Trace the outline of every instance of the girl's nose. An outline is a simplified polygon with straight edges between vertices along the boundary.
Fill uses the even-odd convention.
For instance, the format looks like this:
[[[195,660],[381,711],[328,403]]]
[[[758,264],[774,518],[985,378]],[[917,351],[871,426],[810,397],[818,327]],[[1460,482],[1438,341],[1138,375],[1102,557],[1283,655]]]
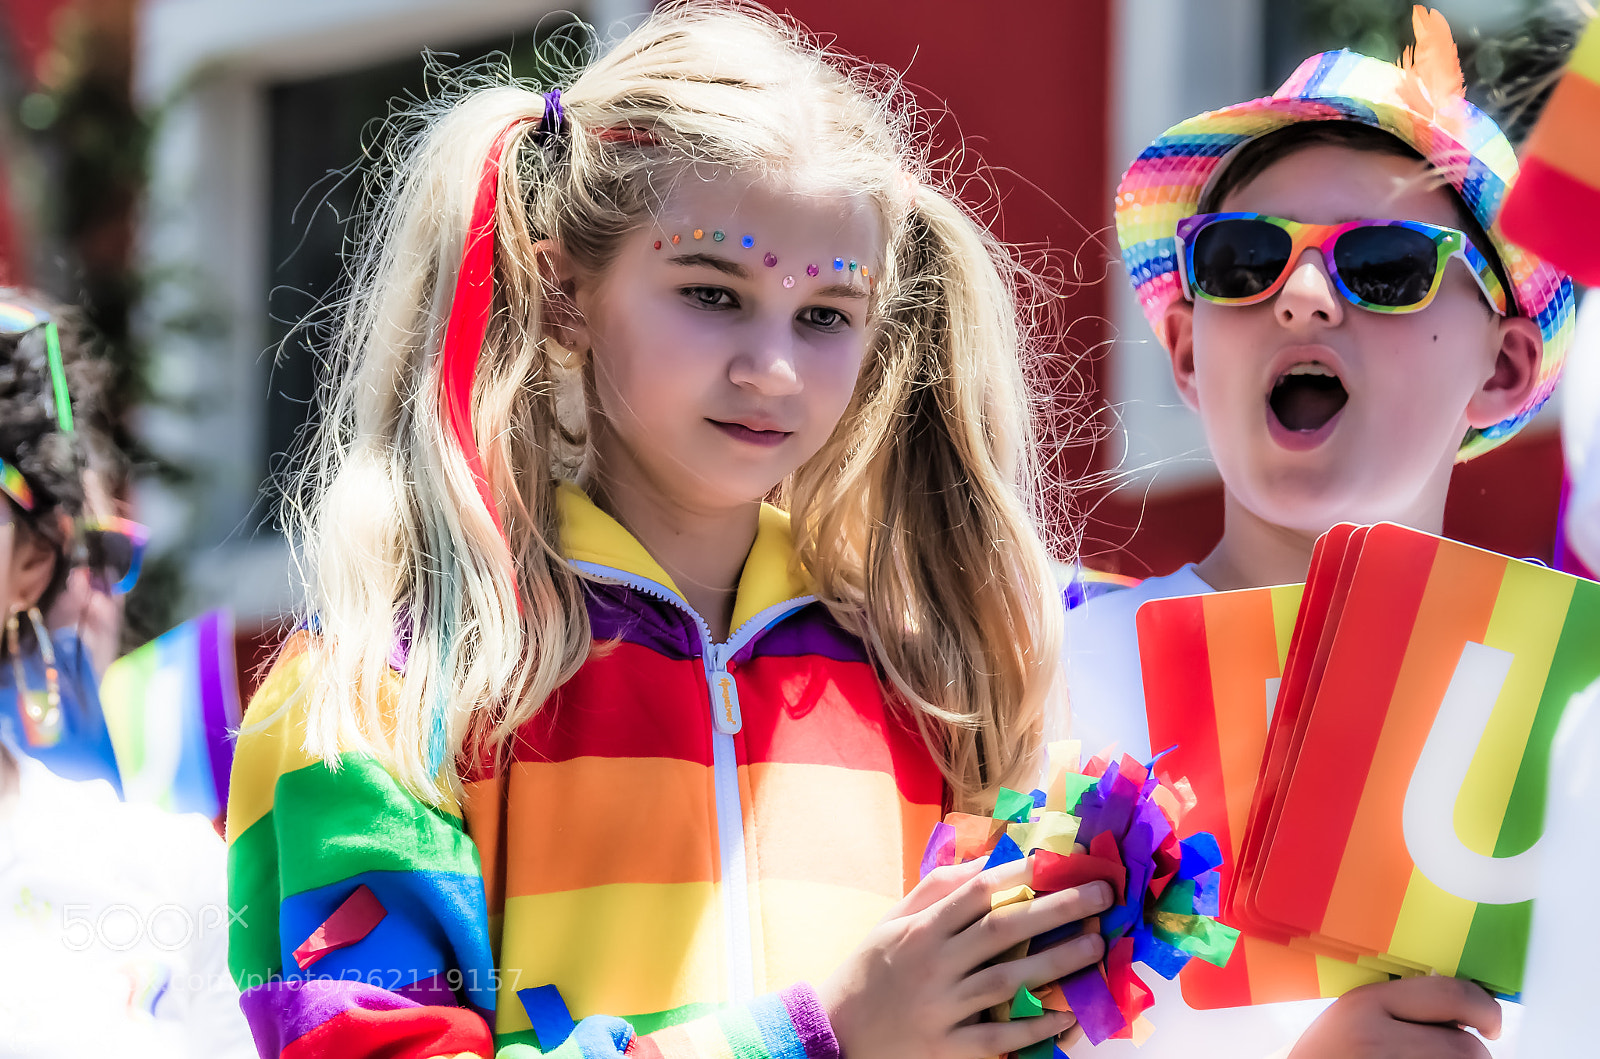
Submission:
[[[1345,304],[1328,272],[1320,250],[1309,249],[1304,252],[1276,297],[1274,305],[1276,318],[1285,327],[1310,326],[1338,326],[1343,320]]]
[[[735,385],[755,391],[766,396],[784,396],[798,393],[801,388],[798,369],[798,341],[792,322],[786,318],[779,324],[752,328],[729,366],[729,378]]]

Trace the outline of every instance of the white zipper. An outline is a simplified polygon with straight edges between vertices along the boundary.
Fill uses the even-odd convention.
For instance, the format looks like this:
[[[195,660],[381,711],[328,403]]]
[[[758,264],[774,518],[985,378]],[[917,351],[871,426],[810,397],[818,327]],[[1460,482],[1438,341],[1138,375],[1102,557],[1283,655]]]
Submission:
[[[714,641],[708,624],[681,596],[660,583],[628,572],[585,561],[571,561],[571,565],[589,575],[628,587],[677,607],[692,617],[699,631],[712,721],[713,774],[723,911],[729,929],[726,934],[730,1001],[746,1002],[754,998],[753,944],[750,928],[750,904],[745,843],[734,737],[742,728],[737,681],[727,668],[730,661],[755,635],[781,617],[816,600],[810,595],[792,598],[751,616],[720,645]]]

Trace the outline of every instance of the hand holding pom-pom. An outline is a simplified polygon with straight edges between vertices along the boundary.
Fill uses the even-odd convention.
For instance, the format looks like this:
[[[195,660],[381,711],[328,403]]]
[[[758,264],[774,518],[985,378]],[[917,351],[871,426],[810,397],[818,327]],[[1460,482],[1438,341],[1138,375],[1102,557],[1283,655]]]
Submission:
[[[1027,1017],[1004,1022],[979,1021],[984,1011],[1098,962],[1104,951],[1099,935],[1091,931],[1029,954],[1029,940],[1071,927],[1110,907],[1114,896],[1109,885],[1098,881],[1023,903],[1006,899],[1025,885],[1029,864],[1019,860],[984,870],[981,860],[935,868],[879,923],[862,946],[817,990],[847,1059],[978,1059],[1015,1052],[1052,1040],[1075,1024],[1071,1012],[1039,1009]]]

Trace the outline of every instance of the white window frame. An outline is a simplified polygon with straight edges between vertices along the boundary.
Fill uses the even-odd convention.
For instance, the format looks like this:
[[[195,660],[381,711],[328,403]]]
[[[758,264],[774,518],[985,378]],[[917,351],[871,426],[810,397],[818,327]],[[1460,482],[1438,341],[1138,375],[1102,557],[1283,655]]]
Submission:
[[[142,485],[139,502],[156,541],[188,540],[197,547],[188,560],[189,606],[230,606],[242,627],[274,621],[297,605],[286,543],[274,533],[254,533],[271,361],[267,304],[268,159],[267,90],[275,82],[343,73],[416,54],[423,48],[443,49],[529,28],[547,15],[577,6],[607,37],[617,25],[646,13],[650,0],[415,0],[149,0],[139,9],[135,92],[143,105],[161,114],[151,155],[150,191],[142,226],[141,262],[153,280],[143,327],[152,345],[152,383],[164,397],[201,399],[203,412],[143,409],[140,428],[155,450],[198,472],[205,487],[189,499],[154,484]],[[162,319],[198,311],[222,322],[221,335],[163,329]],[[161,282],[177,271],[181,282]]]
[[[1264,47],[1264,0],[1122,0],[1116,11],[1113,102],[1111,187],[1115,188],[1129,162],[1166,129],[1194,114],[1261,94]],[[1144,495],[1192,489],[1218,480],[1197,416],[1181,402],[1172,380],[1168,357],[1147,324],[1119,259],[1109,267],[1110,313],[1115,329],[1102,394],[1116,425],[1108,466],[1119,474],[1121,488]],[[1114,254],[1117,249],[1114,229],[1107,235]]]

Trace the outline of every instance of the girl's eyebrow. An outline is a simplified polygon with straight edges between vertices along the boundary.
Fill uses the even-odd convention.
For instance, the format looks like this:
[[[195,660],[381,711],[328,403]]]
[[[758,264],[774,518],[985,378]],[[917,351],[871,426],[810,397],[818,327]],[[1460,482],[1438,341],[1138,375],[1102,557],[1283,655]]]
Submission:
[[[699,266],[708,267],[720,272],[748,280],[751,274],[744,266],[726,258],[704,253],[694,253],[675,256],[668,259],[669,264],[692,267]]]
[[[687,267],[709,267],[719,272],[748,280],[752,273],[743,265],[719,256],[703,253],[672,256],[666,260],[668,264]],[[869,293],[863,288],[847,284],[834,284],[819,289],[814,293],[817,297],[865,300]]]

